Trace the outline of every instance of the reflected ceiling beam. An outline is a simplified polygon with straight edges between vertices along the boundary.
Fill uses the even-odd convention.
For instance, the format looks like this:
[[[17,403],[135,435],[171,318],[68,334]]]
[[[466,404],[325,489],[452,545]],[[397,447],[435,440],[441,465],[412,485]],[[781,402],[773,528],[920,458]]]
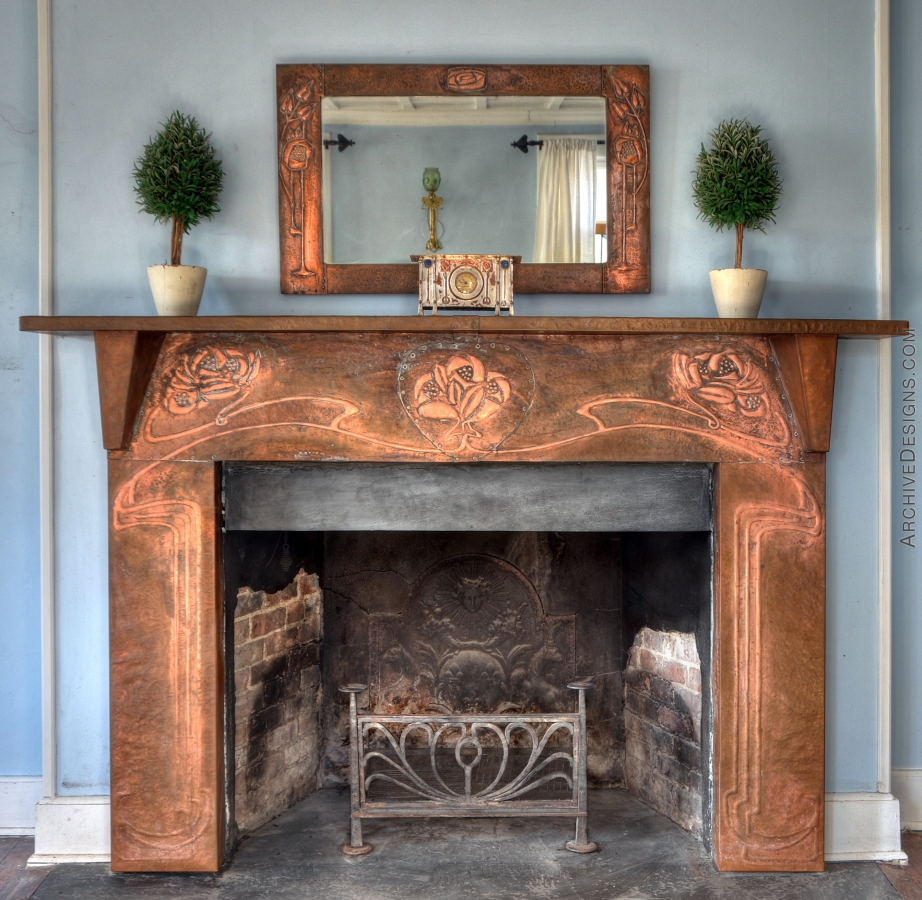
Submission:
[[[534,111],[496,109],[389,111],[345,110],[323,110],[323,129],[328,130],[342,126],[363,125],[402,127],[463,125],[472,126],[541,126],[564,125],[584,130],[597,125],[600,135],[604,130],[604,124],[600,117],[579,111],[554,110]]]
[[[551,97],[495,96],[478,95],[461,97],[431,96],[325,97],[322,104],[324,129],[362,125],[390,126],[477,125],[543,126],[562,125],[585,129],[593,125],[604,131],[605,101],[601,98],[557,96]]]

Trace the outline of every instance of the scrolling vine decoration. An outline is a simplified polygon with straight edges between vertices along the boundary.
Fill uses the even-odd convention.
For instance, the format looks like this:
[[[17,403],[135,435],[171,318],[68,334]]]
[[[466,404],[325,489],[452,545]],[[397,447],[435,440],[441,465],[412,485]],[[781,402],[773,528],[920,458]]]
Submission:
[[[649,169],[649,144],[644,122],[647,100],[636,84],[625,82],[610,71],[608,78],[609,89],[611,93],[609,116],[609,159],[617,169],[617,175],[610,182],[609,189],[613,194],[611,208],[620,210],[620,228],[612,231],[609,241],[610,262],[614,262],[619,269],[628,269],[640,261],[631,259],[628,234],[637,230],[639,223],[638,198],[647,178]]]
[[[364,786],[366,792],[375,781],[386,781],[411,794],[431,800],[488,803],[512,800],[556,781],[573,791],[576,766],[572,750],[545,751],[554,737],[563,733],[574,739],[576,716],[560,715],[560,721],[529,721],[526,717],[483,719],[462,716],[448,717],[430,722],[421,719],[396,730],[392,723],[364,718],[360,720],[363,742],[362,768],[365,773]],[[475,791],[474,776],[485,755],[492,750],[501,756],[494,776],[485,787]],[[463,773],[463,786],[460,791],[452,788],[443,777],[439,763],[453,758]],[[421,739],[427,751],[428,770],[419,771],[417,757],[408,752],[407,743],[414,734]],[[510,766],[510,750],[523,741],[527,744],[527,758],[523,766]],[[386,743],[380,750],[372,740],[376,735]],[[565,764],[564,769],[555,771],[554,764],[558,760]],[[369,768],[374,760],[379,760],[379,769]],[[487,735],[496,740],[484,740]],[[450,753],[442,752],[443,745]]]
[[[313,205],[308,202],[306,173],[314,157],[316,150],[312,135],[312,126],[318,107],[314,79],[308,79],[302,84],[289,90],[283,97],[280,105],[279,174],[281,186],[290,209],[289,234],[296,239],[300,249],[298,261],[300,266],[290,274],[297,276],[318,275],[317,266],[308,259],[309,249],[308,235],[311,230],[309,218],[312,214]]]

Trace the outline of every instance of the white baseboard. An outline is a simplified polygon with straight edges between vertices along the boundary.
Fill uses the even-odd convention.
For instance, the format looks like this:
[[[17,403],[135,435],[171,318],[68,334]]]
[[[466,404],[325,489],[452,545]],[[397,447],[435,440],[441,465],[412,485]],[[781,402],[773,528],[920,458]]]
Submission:
[[[0,835],[32,835],[35,831],[35,806],[42,796],[42,777],[0,777]]]
[[[108,796],[80,796],[76,797],[46,797],[41,799],[35,809],[35,852],[29,860],[30,866],[69,862],[110,862],[110,800]]]
[[[892,773],[892,791],[900,802],[901,826],[903,830],[918,831],[922,830],[922,769],[916,768],[893,768]]]
[[[900,832],[900,802],[894,795],[875,793],[828,793],[826,797],[826,817],[825,858],[829,862],[867,860],[893,862],[905,862],[907,857],[901,849]],[[36,847],[29,865],[42,865],[60,862],[108,862],[110,858],[110,809],[108,796],[43,798],[37,805],[35,823]],[[917,801],[922,800],[922,770],[894,770],[894,787],[902,784],[901,777],[904,772],[912,772]],[[915,815],[922,815],[922,802],[916,802]]]
[[[826,818],[825,843],[825,860],[832,862],[868,860],[881,862],[906,863],[908,858],[901,848],[900,817],[900,803],[893,795],[880,793],[857,793],[827,793],[825,806]]]

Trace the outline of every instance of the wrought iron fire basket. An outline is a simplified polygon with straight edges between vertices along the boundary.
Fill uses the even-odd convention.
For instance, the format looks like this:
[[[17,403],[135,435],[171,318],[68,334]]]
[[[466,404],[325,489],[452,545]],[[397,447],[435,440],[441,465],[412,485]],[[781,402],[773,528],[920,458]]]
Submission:
[[[567,849],[581,853],[595,852],[597,845],[588,839],[587,810],[586,737],[585,691],[594,685],[586,681],[567,685],[578,693],[578,712],[554,714],[424,715],[358,715],[356,695],[367,690],[367,685],[349,684],[339,690],[350,695],[351,840],[341,848],[348,855],[365,855],[373,848],[362,840],[362,819],[394,817],[444,817],[575,816],[575,839],[566,843]]]

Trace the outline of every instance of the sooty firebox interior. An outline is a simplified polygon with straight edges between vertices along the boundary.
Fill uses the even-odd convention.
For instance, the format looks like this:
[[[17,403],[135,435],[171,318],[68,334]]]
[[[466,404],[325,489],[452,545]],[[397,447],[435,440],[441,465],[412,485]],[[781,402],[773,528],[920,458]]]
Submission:
[[[596,688],[587,694],[588,774],[592,786],[624,787],[707,840],[708,748],[711,589],[710,474],[707,466],[521,466],[538,490],[517,486],[504,465],[502,491],[488,481],[467,491],[467,504],[455,485],[435,480],[428,493],[400,496],[402,473],[429,478],[432,467],[349,466],[364,480],[362,487],[322,484],[333,466],[313,466],[308,487],[296,477],[297,467],[244,467],[226,472],[224,562],[228,647],[234,646],[234,667],[228,666],[229,707],[242,721],[228,723],[230,794],[238,799],[237,832],[250,830],[319,786],[344,785],[348,779],[348,709],[337,687],[356,680],[370,685],[361,703],[386,714],[538,712],[572,711],[574,700],[567,682],[590,677]],[[536,524],[536,502],[545,527],[500,530],[497,525]],[[395,528],[350,527],[382,524],[374,519],[388,517]],[[423,528],[407,529],[409,515],[423,520]],[[561,500],[555,520],[551,506],[555,492]]]

